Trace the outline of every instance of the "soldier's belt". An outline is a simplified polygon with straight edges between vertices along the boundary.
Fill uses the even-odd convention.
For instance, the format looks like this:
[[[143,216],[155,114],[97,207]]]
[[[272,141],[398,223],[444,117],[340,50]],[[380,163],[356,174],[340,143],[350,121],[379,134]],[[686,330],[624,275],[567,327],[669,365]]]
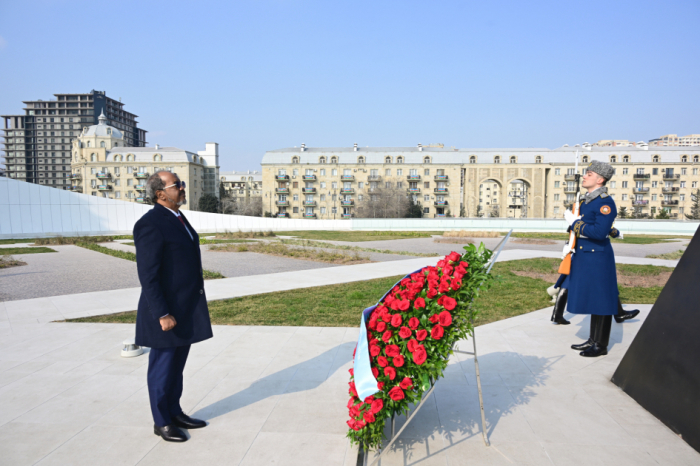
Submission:
[[[582,235],[580,235],[579,238],[584,239],[590,239],[589,237]],[[609,236],[608,234],[605,238],[605,239],[609,238]]]

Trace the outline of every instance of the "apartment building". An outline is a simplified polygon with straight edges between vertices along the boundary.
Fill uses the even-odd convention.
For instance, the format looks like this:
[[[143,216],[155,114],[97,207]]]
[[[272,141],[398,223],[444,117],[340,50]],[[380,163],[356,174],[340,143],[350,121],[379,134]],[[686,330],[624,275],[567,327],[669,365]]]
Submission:
[[[581,174],[592,159],[612,163],[617,173],[607,186],[619,209],[624,206],[629,214],[654,216],[663,208],[675,219],[690,211],[692,193],[697,190],[700,179],[700,148],[649,147],[645,144],[619,147],[585,144],[554,149],[538,148],[512,149],[462,149],[439,147],[378,147],[313,148],[305,146],[267,151],[262,161],[263,210],[279,217],[304,218],[351,218],[358,205],[380,187],[403,190],[413,201],[421,204],[424,218],[455,216],[474,217],[481,216],[527,218],[561,218],[565,209],[573,202],[575,194],[575,156],[578,151]]]
[[[69,190],[90,195],[135,202],[145,202],[145,183],[149,176],[162,169],[175,172],[186,185],[188,203],[183,209],[196,210],[200,197],[205,194],[219,195],[219,156],[217,143],[206,143],[206,150],[195,153],[172,147],[133,147],[126,144],[129,140],[121,130],[108,125],[106,116],[101,114],[97,125],[86,127],[72,143],[71,170],[69,177]]]
[[[262,173],[258,171],[233,171],[220,173],[220,184],[227,197],[237,200],[248,200],[254,197],[262,197]]]
[[[42,100],[24,101],[24,114],[3,115],[4,159],[8,177],[24,181],[65,189],[70,187],[71,145],[86,127],[98,124],[99,115],[104,114],[108,125],[117,129],[124,135],[124,143],[133,147],[144,147],[146,143],[146,131],[137,127],[136,115],[125,111],[123,102],[108,97],[104,91],[93,90],[89,93],[79,94],[54,94],[55,100]]]
[[[692,134],[685,136],[680,137],[676,134],[668,134],[655,139],[650,140],[649,143],[650,146],[676,146],[683,147],[700,146],[700,134]]]

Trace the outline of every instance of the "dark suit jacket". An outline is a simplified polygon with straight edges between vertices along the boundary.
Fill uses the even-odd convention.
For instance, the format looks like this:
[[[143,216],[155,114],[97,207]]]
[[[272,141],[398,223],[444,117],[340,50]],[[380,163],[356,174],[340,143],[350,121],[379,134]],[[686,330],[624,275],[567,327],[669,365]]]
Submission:
[[[142,289],[137,312],[136,345],[154,348],[178,347],[191,344],[213,337],[204,287],[198,234],[182,216],[194,238],[194,242],[173,213],[157,203],[153,209],[148,212],[135,224],[134,231],[138,274]],[[166,333],[162,330],[159,319],[166,314],[174,316],[177,322],[176,326]]]

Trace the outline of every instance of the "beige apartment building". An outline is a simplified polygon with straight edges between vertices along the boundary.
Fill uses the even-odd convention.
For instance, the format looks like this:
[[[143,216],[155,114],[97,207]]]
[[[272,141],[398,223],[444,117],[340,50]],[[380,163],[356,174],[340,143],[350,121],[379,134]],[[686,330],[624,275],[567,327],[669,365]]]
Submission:
[[[627,213],[654,216],[663,208],[673,218],[683,218],[683,213],[689,213],[692,203],[691,194],[698,189],[700,162],[700,148],[650,147],[646,144],[618,147],[585,144],[554,149],[533,148],[517,149],[462,149],[428,146],[381,148],[377,147],[313,148],[303,146],[265,152],[262,162],[263,210],[279,217],[302,218],[351,218],[359,204],[379,188],[402,189],[413,201],[421,204],[424,218],[457,217],[561,218],[565,209],[573,202],[575,194],[575,156],[578,151],[581,174],[592,160],[610,162],[617,172],[607,186],[619,209],[625,206]]]
[[[228,198],[236,200],[248,200],[254,197],[262,197],[262,173],[258,171],[242,171],[220,172],[220,183]]]
[[[650,146],[676,146],[685,147],[696,146],[700,146],[700,134],[692,134],[685,136],[680,137],[676,134],[668,134],[655,139],[650,140],[649,143]]]
[[[145,185],[149,176],[160,170],[167,170],[175,173],[186,183],[187,203],[182,209],[197,210],[198,201],[204,193],[219,196],[219,180],[218,143],[206,143],[206,150],[195,153],[172,147],[131,147],[126,144],[123,133],[118,129],[106,124],[106,119],[103,114],[99,119],[99,124],[84,128],[80,135],[72,144],[71,158],[70,191],[96,196],[140,203],[145,202]]]

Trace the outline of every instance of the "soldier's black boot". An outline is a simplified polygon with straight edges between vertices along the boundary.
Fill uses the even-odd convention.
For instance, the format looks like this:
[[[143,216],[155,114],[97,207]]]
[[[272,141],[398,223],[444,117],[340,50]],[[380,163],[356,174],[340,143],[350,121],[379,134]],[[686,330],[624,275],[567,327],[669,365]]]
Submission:
[[[616,323],[621,323],[627,320],[632,319],[637,316],[641,312],[638,310],[625,311],[622,306],[621,301],[618,296],[618,313],[614,316]]]
[[[567,325],[571,323],[562,317],[567,303],[568,290],[562,287],[559,292],[554,306],[553,313],[551,319],[554,323],[562,325]]]
[[[594,324],[596,322],[594,318],[595,316],[591,315],[590,322],[589,339],[581,344],[577,344],[571,345],[571,348],[577,351],[581,351],[590,348],[593,344],[593,338],[595,334],[595,328]]]
[[[581,352],[580,355],[586,357],[597,357],[603,355],[607,355],[607,347],[609,343],[610,331],[611,333],[612,316],[609,315],[605,316],[594,316],[592,318],[596,317],[595,328],[595,332],[593,335],[593,345],[589,348]]]

